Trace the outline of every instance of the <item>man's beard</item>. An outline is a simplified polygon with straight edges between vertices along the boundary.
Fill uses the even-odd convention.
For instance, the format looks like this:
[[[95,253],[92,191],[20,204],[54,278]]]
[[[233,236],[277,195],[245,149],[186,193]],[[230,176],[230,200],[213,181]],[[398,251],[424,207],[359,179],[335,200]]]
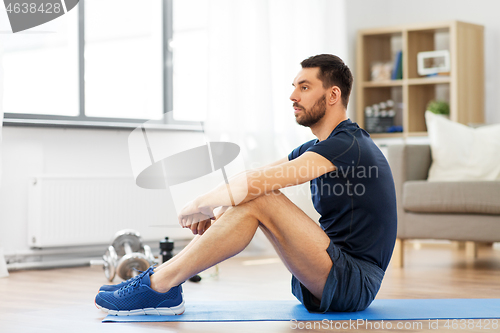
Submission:
[[[318,99],[311,109],[307,110],[296,103],[294,103],[294,107],[298,107],[302,108],[303,112],[302,111],[302,116],[296,114],[296,122],[300,125],[307,127],[310,127],[314,125],[323,118],[326,112],[326,99],[324,95],[319,99]]]

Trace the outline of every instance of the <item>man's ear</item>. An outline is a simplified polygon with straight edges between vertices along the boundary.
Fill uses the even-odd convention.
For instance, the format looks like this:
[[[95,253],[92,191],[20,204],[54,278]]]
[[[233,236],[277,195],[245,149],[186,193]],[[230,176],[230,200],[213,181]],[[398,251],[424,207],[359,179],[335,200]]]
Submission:
[[[335,105],[336,103],[341,102],[341,91],[339,87],[338,86],[334,86],[329,89],[328,105]]]

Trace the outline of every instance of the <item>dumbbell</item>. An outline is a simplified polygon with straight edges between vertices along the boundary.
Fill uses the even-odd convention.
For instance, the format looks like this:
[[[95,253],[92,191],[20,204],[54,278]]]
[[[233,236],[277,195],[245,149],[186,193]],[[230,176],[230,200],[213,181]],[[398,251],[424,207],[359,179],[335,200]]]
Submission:
[[[137,270],[145,271],[153,264],[155,263],[155,259],[152,253],[151,248],[147,245],[143,245],[141,239],[140,234],[134,230],[130,229],[126,229],[118,232],[115,236],[111,246],[109,246],[106,252],[103,256],[104,263],[103,267],[106,278],[111,282],[117,273],[124,281],[138,274]]]

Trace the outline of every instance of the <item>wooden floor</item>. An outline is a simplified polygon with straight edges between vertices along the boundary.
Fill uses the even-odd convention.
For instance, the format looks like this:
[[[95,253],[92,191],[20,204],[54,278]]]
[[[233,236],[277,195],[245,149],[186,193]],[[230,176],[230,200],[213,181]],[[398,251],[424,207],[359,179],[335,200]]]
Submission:
[[[63,269],[22,271],[12,272],[8,278],[0,279],[0,332],[70,332],[255,332],[320,332],[326,330],[293,330],[290,322],[178,323],[100,323],[106,315],[94,307],[93,300],[100,285],[106,282],[102,269],[98,267],[80,267]],[[479,258],[474,261],[466,260],[464,250],[442,247],[414,249],[409,243],[406,248],[406,268],[389,268],[377,298],[382,299],[407,298],[500,298],[500,251],[490,248],[480,248]],[[219,265],[220,273],[218,278],[205,277],[199,284],[187,282],[183,285],[186,303],[192,300],[209,300],[215,297],[220,300],[281,300],[294,299],[290,292],[290,274],[275,257],[264,261],[260,258],[235,257]],[[452,331],[443,327],[445,321],[440,321],[440,329],[403,330],[399,332],[447,332]],[[461,332],[484,332],[484,329],[476,328],[471,330],[457,330]],[[500,331],[491,329],[487,332]],[[394,328],[391,332],[398,332]]]

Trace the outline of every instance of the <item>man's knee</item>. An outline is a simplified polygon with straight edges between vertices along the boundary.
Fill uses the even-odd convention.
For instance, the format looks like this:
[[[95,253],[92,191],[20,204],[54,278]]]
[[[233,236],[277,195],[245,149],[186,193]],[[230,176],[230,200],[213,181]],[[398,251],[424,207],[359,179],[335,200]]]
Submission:
[[[279,201],[280,197],[285,196],[278,190],[276,190],[262,195],[246,203],[252,206],[256,206],[259,208],[263,207],[267,207],[276,203]]]
[[[286,196],[279,191],[272,191],[274,192],[267,193],[254,199],[254,200],[248,202],[247,209],[248,207],[248,213],[250,214],[258,220],[260,225],[266,225],[272,223],[273,219],[269,217],[276,211],[277,207],[284,204],[283,198]]]
[[[224,214],[224,215],[235,214],[242,215],[240,214],[249,215],[253,215],[252,213],[255,209],[256,208],[255,203],[254,201],[258,199],[258,198],[255,199],[236,206],[232,206],[228,207]]]
[[[232,210],[241,214],[245,214],[256,218],[261,223],[263,218],[272,211],[273,207],[280,204],[280,200],[284,195],[278,190],[262,195],[252,200],[242,204],[230,208],[227,210]]]

